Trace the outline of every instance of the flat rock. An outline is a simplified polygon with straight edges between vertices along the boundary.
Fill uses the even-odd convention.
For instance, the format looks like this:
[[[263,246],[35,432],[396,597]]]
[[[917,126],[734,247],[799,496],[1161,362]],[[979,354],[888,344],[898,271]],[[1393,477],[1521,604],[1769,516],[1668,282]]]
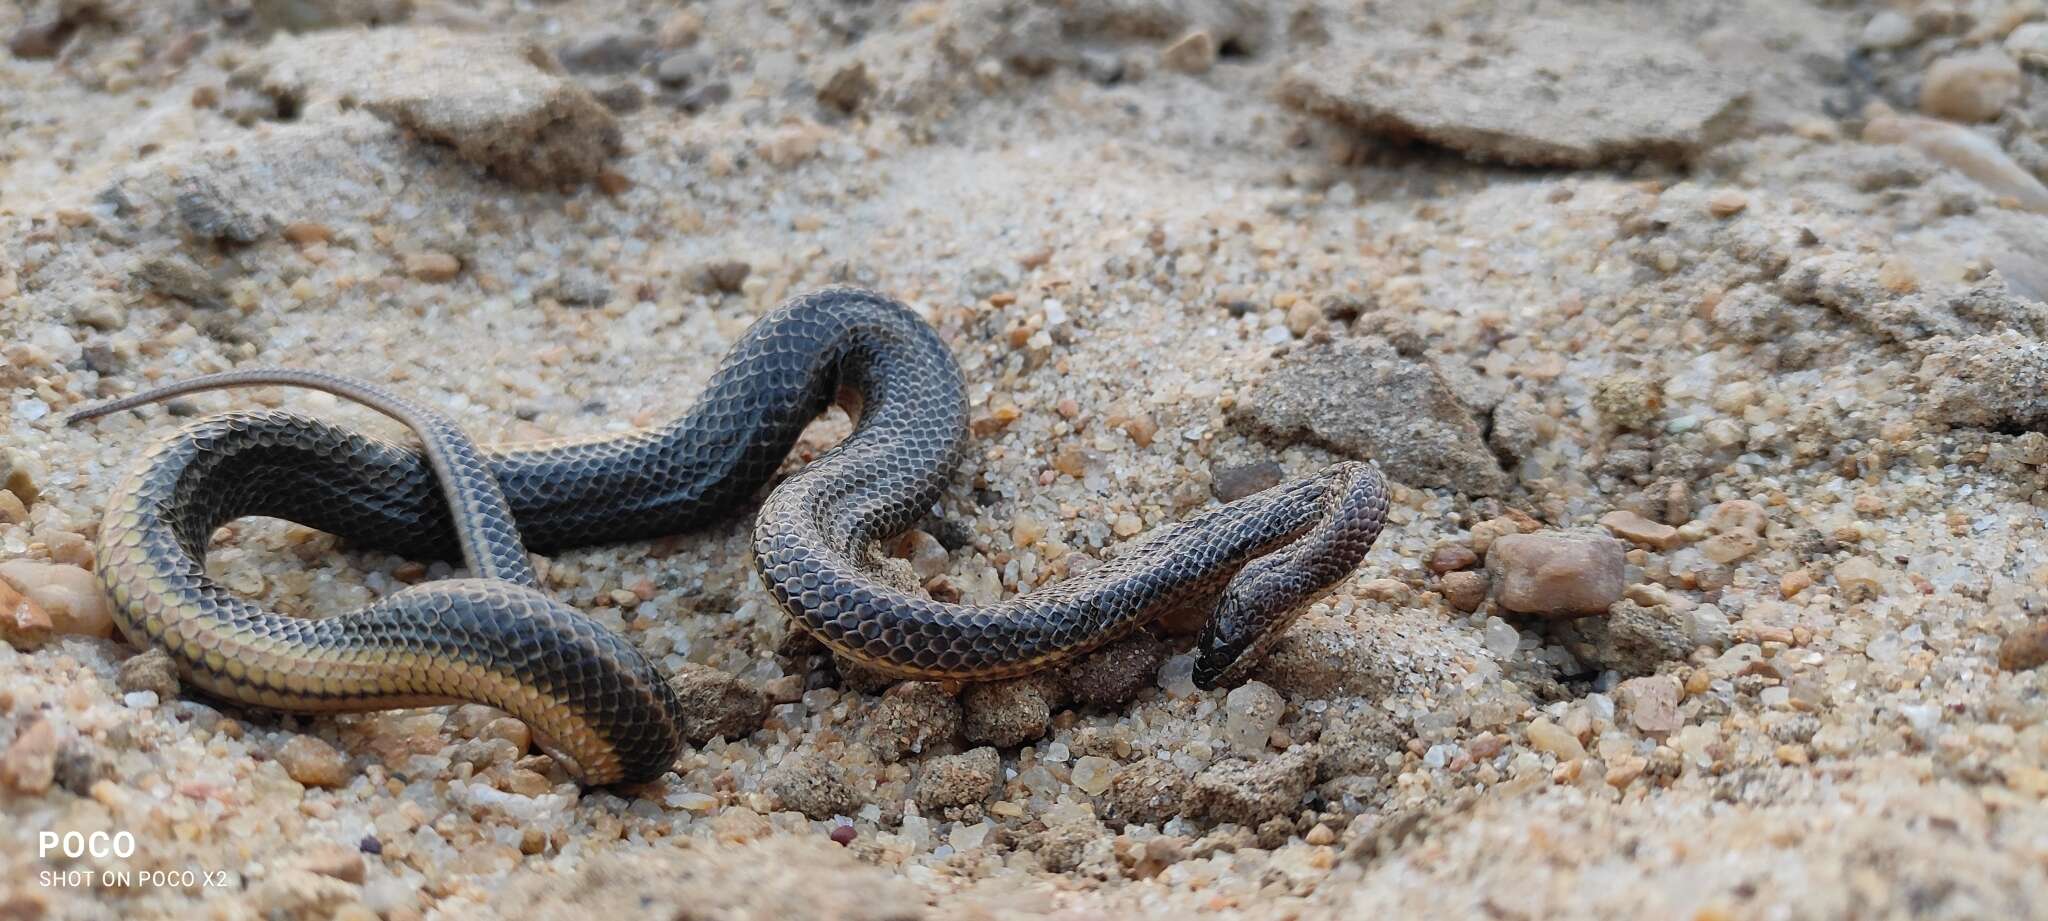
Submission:
[[[541,46],[522,38],[464,35],[436,28],[399,27],[364,31],[329,32],[282,39],[268,45],[234,75],[234,81],[309,110],[328,105],[364,109],[424,140],[452,147],[459,155],[494,174],[520,185],[547,186],[592,180],[620,149],[621,135],[613,115],[587,91],[565,77],[558,63]]]
[[[1701,51],[1681,41],[1589,23],[1531,18],[1508,28],[1465,34],[1446,29],[1440,35],[1392,27],[1343,37],[1291,70],[1280,87],[1287,104],[1384,136],[1419,139],[1456,150],[1473,159],[1513,164],[1582,167],[1643,156],[1684,161],[1721,136],[1740,115],[1745,97],[1738,83],[1719,72]]]
[[[767,716],[769,705],[766,695],[755,685],[721,670],[694,663],[686,663],[668,681],[682,704],[682,729],[684,736],[694,744],[702,744],[714,738],[741,739],[758,729]]]
[[[1355,458],[1376,460],[1390,478],[1418,487],[1446,486],[1468,494],[1499,495],[1509,490],[1510,480],[1488,448],[1480,426],[1433,363],[1406,358],[1384,339],[1370,338],[1313,344],[1282,356],[1231,410],[1231,420],[1273,444],[1309,441]]]
[[[1291,815],[1299,806],[1302,795],[1315,779],[1318,759],[1313,750],[1297,747],[1284,754],[1258,761],[1231,759],[1217,763],[1195,776],[1189,796],[1189,811],[1218,822],[1231,822],[1251,827],[1276,816]]]

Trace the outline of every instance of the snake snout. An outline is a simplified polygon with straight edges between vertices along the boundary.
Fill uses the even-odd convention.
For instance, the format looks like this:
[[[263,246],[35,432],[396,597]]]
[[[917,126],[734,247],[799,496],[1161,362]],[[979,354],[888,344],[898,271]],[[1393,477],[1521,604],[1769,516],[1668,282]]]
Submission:
[[[1233,594],[1228,593],[1220,600],[1197,640],[1195,660],[1192,677],[1198,687],[1206,689],[1216,688],[1239,670],[1257,637],[1246,622],[1245,604]]]

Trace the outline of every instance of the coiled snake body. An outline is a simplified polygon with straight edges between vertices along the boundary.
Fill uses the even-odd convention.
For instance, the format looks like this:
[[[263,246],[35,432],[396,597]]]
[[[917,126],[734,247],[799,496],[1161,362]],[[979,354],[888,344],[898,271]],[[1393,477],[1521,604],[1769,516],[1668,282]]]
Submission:
[[[907,307],[875,293],[837,287],[795,299],[762,318],[734,346],[694,407],[674,423],[612,436],[477,449],[418,407],[400,407],[429,449],[392,443],[288,411],[236,412],[197,421],[157,443],[111,497],[99,538],[100,574],[130,640],[163,646],[199,687],[241,702],[293,710],[366,710],[465,699],[495,704],[526,720],[586,783],[636,782],[661,775],[681,750],[675,697],[633,646],[534,590],[519,539],[540,550],[666,535],[720,519],[750,500],[775,472],[802,429],[839,396],[858,417],[849,438],[776,486],[759,513],[751,544],[756,570],[796,626],[840,654],[895,676],[978,680],[1021,674],[1073,659],[1183,604],[1216,595],[1216,608],[1199,641],[1195,679],[1208,687],[1240,675],[1308,602],[1352,572],[1378,534],[1387,509],[1385,484],[1372,464],[1347,462],[1163,528],[1093,570],[993,605],[947,604],[894,588],[878,574],[876,543],[930,514],[964,449],[967,402],[958,369],[941,340]],[[213,528],[247,514],[290,519],[357,543],[428,558],[463,550],[476,578],[417,585],[347,615],[312,621],[264,612],[204,577],[202,558]],[[231,381],[234,371],[128,397],[74,414],[73,421]],[[339,378],[304,382],[356,398],[396,399]],[[432,456],[447,451],[474,459],[474,469],[438,470]],[[496,480],[501,504],[475,481]],[[509,507],[516,532],[493,510]]]

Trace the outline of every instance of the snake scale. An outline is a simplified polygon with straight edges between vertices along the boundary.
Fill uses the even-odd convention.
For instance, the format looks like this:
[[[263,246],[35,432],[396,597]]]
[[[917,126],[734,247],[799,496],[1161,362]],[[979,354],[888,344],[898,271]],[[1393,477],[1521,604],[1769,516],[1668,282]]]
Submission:
[[[253,705],[299,711],[369,710],[463,700],[493,704],[524,720],[573,774],[589,784],[645,782],[668,770],[681,749],[675,695],[632,644],[538,592],[521,543],[540,551],[669,535],[722,519],[749,502],[777,471],[803,428],[837,399],[857,420],[848,438],[775,486],[760,509],[750,544],[755,567],[794,625],[842,656],[895,676],[976,681],[1018,675],[1064,663],[1187,603],[1217,599],[1197,644],[1195,679],[1205,687],[1238,680],[1301,609],[1353,571],[1378,535],[1387,512],[1386,484],[1373,464],[1349,461],[1163,527],[1089,571],[993,605],[944,603],[894,587],[881,573],[877,543],[929,516],[963,454],[967,432],[966,388],[945,343],[908,307],[872,291],[831,288],[796,298],[761,318],[738,340],[690,411],[670,423],[607,436],[477,448],[442,418],[363,383],[305,372],[228,372],[155,389],[75,412],[74,422],[195,390],[240,383],[295,382],[368,403],[409,423],[424,445],[397,444],[289,411],[237,411],[198,420],[159,440],[111,495],[98,540],[100,577],[114,601],[118,626],[136,644],[165,647],[186,677],[208,692]],[[464,557],[473,577],[415,585],[355,611],[315,621],[266,612],[204,576],[207,539],[218,525],[249,514],[288,519],[361,544],[422,558]]]

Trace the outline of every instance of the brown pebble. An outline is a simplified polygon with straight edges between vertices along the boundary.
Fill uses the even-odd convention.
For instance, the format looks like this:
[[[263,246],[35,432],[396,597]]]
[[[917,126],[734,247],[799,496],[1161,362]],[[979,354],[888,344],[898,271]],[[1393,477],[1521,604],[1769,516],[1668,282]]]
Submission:
[[[1641,546],[1659,550],[1669,550],[1681,543],[1677,528],[1650,520],[1632,511],[1618,510],[1602,516],[1598,523],[1617,536]]]
[[[1603,534],[1591,535],[1559,533],[1505,535],[1494,542],[1488,554],[1488,568],[1498,587],[1498,599],[1501,607],[1512,612],[1550,617],[1574,617],[1605,613],[1623,595],[1626,560],[1621,543]]]
[[[4,581],[0,581],[0,640],[20,651],[31,651],[45,645],[56,632],[48,614],[39,605]]]
[[[2000,645],[1998,656],[2000,667],[2008,671],[2021,671],[2036,668],[2048,662],[2048,619],[2035,619],[2025,624],[2007,636]]]
[[[318,222],[301,221],[285,224],[281,230],[282,235],[291,242],[300,246],[329,242],[333,237],[333,230],[327,225]]]
[[[18,524],[27,521],[27,506],[10,490],[0,490],[0,525]]]
[[[1444,598],[1454,609],[1469,613],[1478,609],[1484,602],[1490,586],[1484,573],[1474,571],[1458,571],[1445,574],[1442,578],[1441,588]]]
[[[668,681],[683,706],[680,727],[685,738],[696,744],[702,744],[716,738],[735,740],[744,738],[760,728],[768,713],[769,705],[766,695],[753,684],[721,670],[695,663],[686,663]]]
[[[441,283],[453,280],[460,274],[462,267],[460,260],[448,253],[436,251],[422,251],[407,254],[402,258],[406,274],[416,280],[432,283]]]
[[[179,693],[180,685],[175,667],[168,653],[162,649],[152,647],[122,662],[117,671],[116,685],[123,692],[149,691],[155,693],[160,701],[169,701]]]
[[[0,782],[21,793],[33,795],[45,792],[51,787],[55,776],[58,736],[54,724],[47,718],[35,720],[24,727],[0,757]]]
[[[1427,565],[1431,572],[1440,575],[1453,571],[1471,568],[1478,562],[1478,555],[1467,546],[1452,544],[1438,547],[1432,552]]]
[[[48,616],[55,631],[63,634],[102,637],[112,636],[114,628],[110,606],[105,593],[96,576],[81,567],[21,559],[0,562],[0,578],[38,605]]]
[[[1709,213],[1716,218],[1726,218],[1734,216],[1744,210],[1748,204],[1747,198],[1739,191],[1729,189],[1719,191],[1710,196],[1707,205]]]
[[[294,735],[279,748],[276,758],[293,780],[308,787],[335,788],[344,784],[349,775],[345,756],[330,744],[316,737],[308,735]]]
[[[1209,31],[1199,29],[1188,33],[1164,49],[1161,54],[1161,62],[1170,69],[1193,75],[1205,73],[1213,67],[1218,55],[1218,46],[1214,37]]]

